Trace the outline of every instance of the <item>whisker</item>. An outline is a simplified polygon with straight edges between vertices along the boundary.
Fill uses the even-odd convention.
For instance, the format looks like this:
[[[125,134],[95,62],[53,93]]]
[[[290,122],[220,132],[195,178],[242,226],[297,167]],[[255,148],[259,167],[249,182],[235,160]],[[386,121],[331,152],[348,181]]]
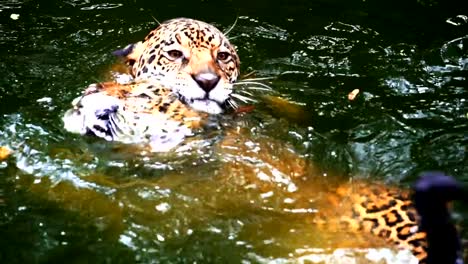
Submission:
[[[152,15],[150,16],[154,19],[152,20],[156,20],[155,21],[158,25],[159,26],[162,24]]]
[[[271,86],[270,88],[259,87],[253,86],[246,86],[246,89],[253,90],[268,91],[272,91],[272,90]]]
[[[242,79],[246,78],[255,74],[257,72],[254,70],[246,74],[242,77],[241,76]]]
[[[227,38],[231,41],[232,40],[234,40],[240,37],[241,36],[235,36],[231,37],[229,37]]]
[[[257,102],[257,100],[241,95],[237,94],[232,93],[234,94],[231,94],[231,96],[245,103],[252,102]]]
[[[230,99],[226,101],[228,102],[227,103],[234,109],[238,109],[238,105],[237,104],[234,100]]]
[[[244,79],[240,80],[240,82],[245,81],[250,81],[265,80],[269,80],[277,78],[272,76],[270,77],[264,77],[252,78]]]
[[[244,80],[240,81],[233,84],[253,84],[263,86],[269,87],[269,86],[265,84],[260,82],[250,81],[242,81]]]
[[[232,98],[228,98],[225,102],[229,107],[234,108],[234,107],[231,101],[232,101]]]
[[[236,25],[239,17],[237,15],[236,19],[231,27],[225,32],[224,31],[224,35],[228,35]]]
[[[244,90],[240,90],[237,92],[242,93],[253,97],[254,96],[251,92]]]
[[[271,90],[273,89],[269,86],[265,84],[259,82],[247,81],[239,81],[241,82],[234,83],[234,85],[249,84],[259,85],[260,86],[269,89],[267,90]]]

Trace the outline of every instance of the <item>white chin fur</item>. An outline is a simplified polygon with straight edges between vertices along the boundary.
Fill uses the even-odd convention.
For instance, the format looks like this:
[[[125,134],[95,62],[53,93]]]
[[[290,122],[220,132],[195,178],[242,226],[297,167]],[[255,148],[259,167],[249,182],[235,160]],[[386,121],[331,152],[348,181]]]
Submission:
[[[194,101],[190,103],[190,105],[194,110],[201,111],[211,114],[219,114],[223,112],[223,110],[215,101],[209,100],[194,100]]]

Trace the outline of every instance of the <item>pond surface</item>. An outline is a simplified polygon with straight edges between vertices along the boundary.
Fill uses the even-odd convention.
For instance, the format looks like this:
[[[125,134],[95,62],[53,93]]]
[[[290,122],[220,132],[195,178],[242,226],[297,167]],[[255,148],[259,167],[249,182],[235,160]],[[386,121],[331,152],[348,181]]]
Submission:
[[[321,190],[307,191],[316,182],[333,184],[356,179],[380,182],[404,189],[409,187],[419,171],[440,169],[463,181],[468,180],[468,81],[468,23],[460,15],[468,15],[456,1],[391,1],[221,1],[115,1],[111,2],[87,0],[49,1],[24,1],[5,0],[0,3],[0,143],[12,150],[11,156],[0,163],[0,263],[48,263],[69,261],[75,263],[180,263],[191,262],[247,263],[292,261],[307,253],[322,254],[319,249],[336,248],[341,240],[358,240],[353,236],[321,233],[305,221],[307,210],[298,214],[299,204],[287,204],[291,188],[312,198]],[[131,147],[68,134],[62,127],[61,117],[72,101],[88,84],[109,79],[110,70],[116,62],[111,52],[143,38],[159,21],[182,16],[212,22],[224,32],[236,23],[229,36],[240,52],[242,73],[256,78],[271,77],[263,81],[274,89],[270,96],[260,96],[253,112],[235,117],[225,117],[225,131],[212,131],[190,141],[190,148],[167,154],[138,153]],[[281,169],[262,169],[262,176],[271,179],[263,188],[250,183],[245,170],[232,170],[238,160],[246,160],[258,168],[273,162]],[[265,155],[254,163],[246,150],[236,152],[220,151],[220,145],[229,144],[229,130],[245,135],[245,146]],[[309,172],[300,171],[310,183],[296,186],[290,180],[301,168],[300,164],[313,164]],[[360,91],[354,100],[348,100],[348,94],[356,88]],[[467,216],[468,210],[462,207],[457,210],[462,217]],[[370,242],[367,247],[381,247]]]

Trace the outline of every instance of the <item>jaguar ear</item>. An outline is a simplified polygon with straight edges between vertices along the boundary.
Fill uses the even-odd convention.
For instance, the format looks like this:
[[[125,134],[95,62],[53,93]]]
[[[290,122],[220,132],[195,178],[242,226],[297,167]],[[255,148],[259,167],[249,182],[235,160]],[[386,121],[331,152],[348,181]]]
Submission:
[[[136,43],[128,45],[125,48],[113,51],[112,54],[116,56],[124,58],[125,62],[129,65],[133,65],[139,58],[143,51],[143,44],[141,41]]]

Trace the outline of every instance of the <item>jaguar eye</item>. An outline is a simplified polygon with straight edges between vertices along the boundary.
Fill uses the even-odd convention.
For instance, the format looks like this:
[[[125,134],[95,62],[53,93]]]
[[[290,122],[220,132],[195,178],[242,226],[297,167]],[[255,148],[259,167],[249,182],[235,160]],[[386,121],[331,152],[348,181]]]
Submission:
[[[177,59],[182,57],[183,55],[183,53],[181,51],[177,50],[171,50],[166,53],[173,59]]]
[[[230,56],[231,55],[227,52],[219,52],[217,55],[217,60],[223,61],[227,60]]]

